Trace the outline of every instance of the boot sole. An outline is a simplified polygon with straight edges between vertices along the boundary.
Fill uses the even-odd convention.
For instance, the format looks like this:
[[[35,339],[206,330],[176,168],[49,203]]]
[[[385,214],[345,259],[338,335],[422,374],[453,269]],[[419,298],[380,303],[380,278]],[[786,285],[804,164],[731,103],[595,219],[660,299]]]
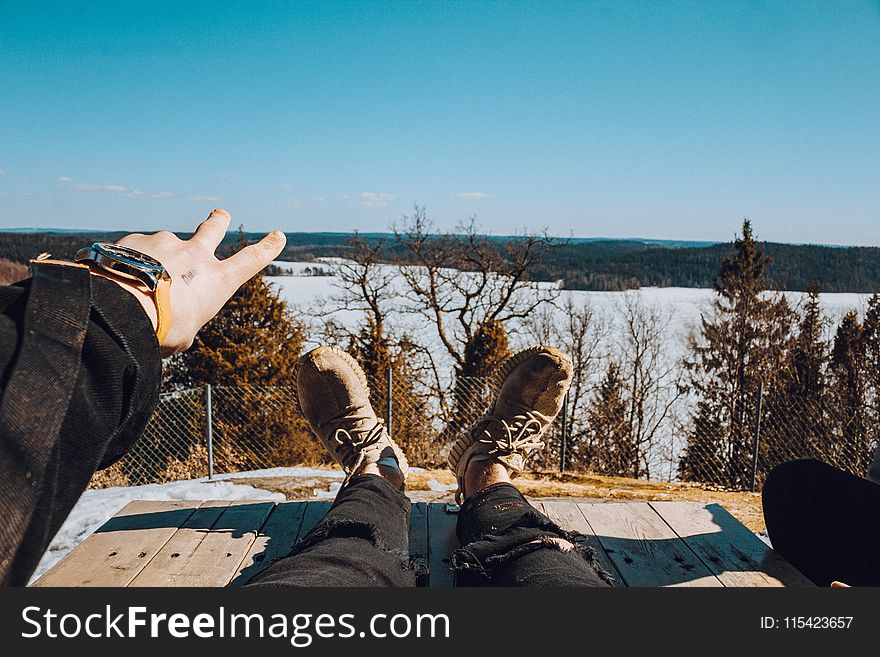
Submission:
[[[490,378],[489,384],[497,395],[506,379],[514,369],[531,356],[540,353],[547,353],[561,356],[567,360],[569,358],[561,351],[553,347],[541,345],[525,348],[511,355],[500,364]],[[463,455],[475,442],[469,429],[454,442],[447,459],[447,465],[457,477],[457,467]]]
[[[309,351],[298,359],[294,367],[292,378],[292,394],[295,408],[300,415],[305,416],[302,410],[299,396],[298,375],[301,367],[308,355],[320,349],[330,351],[337,356],[356,373],[359,381],[369,395],[369,386],[367,376],[355,358],[344,350],[336,346],[322,346]],[[389,441],[397,459],[404,479],[408,476],[408,462],[402,450],[389,434]],[[318,436],[319,441],[323,443],[322,438]]]
[[[298,359],[294,367],[292,378],[293,380],[293,399],[296,410],[300,415],[304,415],[302,410],[299,396],[298,379],[299,372],[307,356],[319,350],[328,350],[337,356],[356,373],[359,381],[367,392],[369,397],[369,384],[365,373],[361,367],[357,362],[349,353],[338,347],[334,346],[321,346],[309,351]]]

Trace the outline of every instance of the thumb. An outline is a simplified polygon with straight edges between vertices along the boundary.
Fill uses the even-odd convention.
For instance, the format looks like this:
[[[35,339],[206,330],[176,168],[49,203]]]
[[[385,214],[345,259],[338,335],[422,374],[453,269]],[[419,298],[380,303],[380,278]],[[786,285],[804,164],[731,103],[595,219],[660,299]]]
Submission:
[[[286,243],[286,236],[280,231],[272,231],[258,242],[244,248],[224,261],[231,270],[236,281],[239,286],[254,276],[280,255]]]

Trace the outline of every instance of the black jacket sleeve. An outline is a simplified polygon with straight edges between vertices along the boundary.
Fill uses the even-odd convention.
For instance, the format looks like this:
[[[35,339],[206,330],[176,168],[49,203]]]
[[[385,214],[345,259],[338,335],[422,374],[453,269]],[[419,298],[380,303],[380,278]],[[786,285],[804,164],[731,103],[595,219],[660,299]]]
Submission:
[[[134,298],[114,283],[91,275],[86,269],[36,264],[33,277],[14,286],[0,286],[0,518],[0,584],[25,585],[47,547],[97,469],[112,464],[137,441],[157,403],[161,369],[158,344],[146,314]]]

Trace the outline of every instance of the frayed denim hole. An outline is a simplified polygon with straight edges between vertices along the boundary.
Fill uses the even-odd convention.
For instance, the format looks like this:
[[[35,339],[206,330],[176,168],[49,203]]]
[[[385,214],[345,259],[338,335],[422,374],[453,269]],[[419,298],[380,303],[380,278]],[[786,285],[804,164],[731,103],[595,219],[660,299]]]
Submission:
[[[288,556],[293,556],[301,553],[321,542],[328,539],[355,538],[366,540],[377,549],[394,556],[399,563],[402,570],[414,571],[418,577],[420,573],[418,562],[413,560],[407,549],[391,549],[385,546],[380,539],[378,531],[372,523],[332,517],[324,519],[297,544]]]

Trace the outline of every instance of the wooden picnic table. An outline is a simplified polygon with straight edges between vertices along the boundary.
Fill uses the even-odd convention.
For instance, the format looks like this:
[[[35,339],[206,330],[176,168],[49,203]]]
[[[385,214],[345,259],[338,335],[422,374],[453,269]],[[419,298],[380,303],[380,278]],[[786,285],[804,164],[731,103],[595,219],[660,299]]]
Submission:
[[[34,586],[212,586],[240,586],[274,559],[287,553],[324,515],[332,502],[176,501],[132,501],[35,582]],[[812,586],[811,582],[719,505],[714,503],[664,502],[586,503],[562,500],[532,500],[533,504],[561,526],[584,533],[606,569],[613,573],[621,586]],[[411,552],[426,560],[430,574],[420,585],[443,587],[454,586],[454,574],[449,565],[449,555],[457,546],[455,531],[458,506],[439,503],[413,503],[409,536]]]

